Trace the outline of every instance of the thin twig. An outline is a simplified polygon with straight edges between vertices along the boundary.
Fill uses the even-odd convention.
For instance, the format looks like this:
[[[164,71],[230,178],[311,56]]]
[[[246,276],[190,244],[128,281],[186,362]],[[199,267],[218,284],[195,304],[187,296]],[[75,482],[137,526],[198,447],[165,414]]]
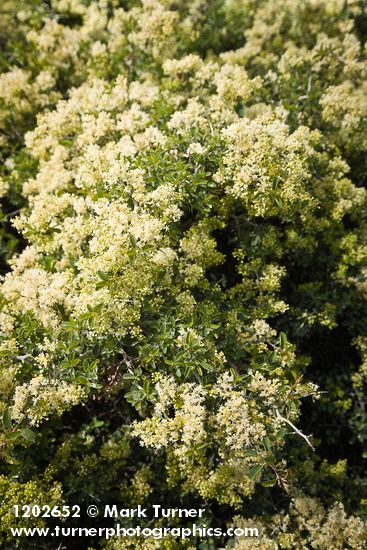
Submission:
[[[315,449],[311,443],[309,437],[308,437],[304,434],[289,420],[285,418],[280,414],[278,409],[276,409],[276,414],[278,419],[288,424],[295,432],[296,433],[304,439],[311,448],[314,452],[315,450]]]
[[[275,466],[270,465],[270,467],[274,474],[275,474],[278,485],[288,494],[287,481],[279,472]]]

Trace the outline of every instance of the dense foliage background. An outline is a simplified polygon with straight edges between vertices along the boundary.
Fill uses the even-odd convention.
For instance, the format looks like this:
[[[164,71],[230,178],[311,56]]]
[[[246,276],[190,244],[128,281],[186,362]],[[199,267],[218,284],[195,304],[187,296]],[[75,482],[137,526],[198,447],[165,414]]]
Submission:
[[[3,0],[0,9],[0,116],[1,274],[0,411],[2,416],[0,492],[3,548],[56,548],[53,539],[13,540],[8,527],[21,525],[10,510],[15,503],[144,505],[206,507],[206,525],[263,526],[261,540],[138,540],[86,541],[90,549],[156,548],[317,549],[362,549],[367,547],[366,409],[367,333],[366,153],[367,149],[366,40],[367,4],[361,0],[19,0]],[[61,548],[81,548],[81,540],[67,540]],[[37,519],[36,525],[52,525],[56,520]],[[85,525],[98,526],[98,520],[85,520]]]

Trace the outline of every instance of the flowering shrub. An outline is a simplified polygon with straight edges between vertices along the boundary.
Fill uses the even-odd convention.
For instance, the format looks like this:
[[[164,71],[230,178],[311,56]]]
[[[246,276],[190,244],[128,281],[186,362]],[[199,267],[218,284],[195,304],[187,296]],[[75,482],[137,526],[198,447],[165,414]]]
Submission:
[[[171,502],[196,503],[209,509],[213,525],[262,525],[261,540],[237,539],[232,546],[225,539],[89,542],[95,548],[339,548],[364,549],[366,544],[367,482],[364,473],[366,451],[366,301],[367,277],[366,208],[366,106],[365,3],[361,0],[50,0],[5,0],[1,22],[0,91],[1,198],[1,350],[0,411],[2,415],[2,500],[33,498],[38,486],[41,500],[82,505],[91,501],[129,505]],[[37,542],[14,540],[3,530],[6,548],[37,548]]]

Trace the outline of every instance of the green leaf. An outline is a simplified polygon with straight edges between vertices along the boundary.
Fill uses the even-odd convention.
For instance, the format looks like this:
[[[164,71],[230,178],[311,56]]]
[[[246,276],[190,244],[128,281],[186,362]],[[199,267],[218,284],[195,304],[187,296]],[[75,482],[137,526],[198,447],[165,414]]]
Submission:
[[[255,480],[261,472],[263,468],[263,465],[253,465],[249,470],[248,476],[251,480]]]
[[[279,337],[279,343],[280,347],[284,349],[286,346],[288,341],[287,338],[286,334],[284,332],[280,332]]]
[[[32,443],[34,443],[36,439],[36,433],[31,430],[27,428],[22,428],[19,433],[23,438]]]
[[[87,385],[89,384],[89,380],[84,376],[83,375],[79,375],[76,379],[75,382],[76,384]]]
[[[258,456],[258,452],[255,450],[248,449],[250,450],[245,450],[243,454],[245,455],[243,456],[250,457],[256,457]]]
[[[6,408],[3,414],[2,420],[4,425],[6,429],[10,429],[12,427],[12,423],[11,414],[10,408]]]
[[[88,383],[90,388],[96,389],[100,389],[104,386],[102,384],[95,382],[90,382]]]
[[[108,279],[108,274],[107,274],[100,270],[99,271],[98,269],[97,274],[102,280],[103,281],[107,281]]]
[[[274,477],[273,479],[262,481],[261,484],[264,487],[273,487],[275,485],[276,481],[276,480]]]
[[[129,373],[126,373],[121,377],[126,380],[130,380],[135,378],[135,374],[131,373],[127,372]]]

